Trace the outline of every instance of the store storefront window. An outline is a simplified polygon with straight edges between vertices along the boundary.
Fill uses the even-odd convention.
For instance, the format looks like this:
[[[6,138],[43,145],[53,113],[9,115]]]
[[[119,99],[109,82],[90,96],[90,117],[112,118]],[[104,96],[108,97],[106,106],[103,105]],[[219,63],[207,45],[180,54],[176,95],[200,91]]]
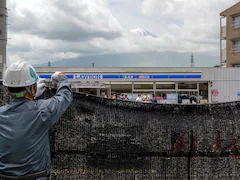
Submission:
[[[178,89],[197,89],[197,83],[193,83],[189,82],[190,83],[178,83]]]
[[[178,102],[178,97],[176,91],[158,91],[154,94],[156,94],[157,101],[158,103],[167,104],[177,104]]]
[[[87,93],[88,94],[97,95],[97,89],[95,88],[79,88],[79,92]]]
[[[178,103],[181,104],[190,104],[197,103],[199,102],[198,97],[198,92],[197,90],[195,91],[178,91]]]
[[[104,98],[104,93],[109,99],[111,96],[110,91],[110,87],[105,87],[107,88],[101,88],[100,91],[100,96],[103,96]]]
[[[77,89],[76,88],[72,88],[72,92],[77,92]]]
[[[201,104],[208,103],[208,83],[199,83],[199,100]]]
[[[103,96],[104,98],[105,94],[109,99],[111,96],[110,82],[104,82],[104,85],[99,88],[99,96]]]
[[[134,88],[135,90],[140,89],[153,89],[153,82],[134,82]]]
[[[189,96],[190,98],[189,91],[180,91],[182,92],[178,92],[178,103],[183,104],[189,104],[190,103]]]
[[[135,101],[137,98],[139,93],[141,96],[141,98],[143,98],[146,92],[140,92],[142,91],[138,92],[134,92],[133,94],[129,95],[130,99]],[[152,94],[154,94],[154,92],[149,92],[151,91],[147,92],[147,93],[150,97],[151,98],[152,98]]]
[[[160,82],[156,82],[156,89],[175,89],[176,84],[174,83]]]
[[[116,94],[118,98],[119,96],[120,98],[120,96],[122,93],[127,94],[132,94],[132,82],[111,82],[111,94]]]

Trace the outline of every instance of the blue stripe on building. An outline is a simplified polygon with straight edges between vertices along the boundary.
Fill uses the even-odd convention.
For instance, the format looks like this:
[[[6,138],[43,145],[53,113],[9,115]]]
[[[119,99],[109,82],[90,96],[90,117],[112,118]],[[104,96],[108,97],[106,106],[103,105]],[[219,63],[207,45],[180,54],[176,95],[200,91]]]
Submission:
[[[169,79],[184,79],[185,77],[185,75],[169,75]]]
[[[169,75],[153,75],[153,79],[168,79],[169,77]]]
[[[201,79],[202,76],[200,75],[191,75],[175,74],[170,75],[172,74],[168,75],[102,75],[103,79]]]
[[[51,78],[51,75],[39,75],[40,78],[44,78],[49,79]]]
[[[200,74],[190,74],[186,75],[182,74],[163,74],[147,75],[148,74],[140,75],[133,74],[131,75],[127,75],[107,74],[103,74],[102,77],[102,79],[201,79],[202,77],[202,75]],[[50,79],[51,78],[51,74],[40,74],[39,77],[42,78]],[[71,79],[75,78],[74,77],[74,75],[72,74],[67,74],[67,77]],[[77,79],[79,79],[78,77]]]
[[[73,79],[73,75],[67,75],[66,74],[67,78]]]
[[[186,79],[201,79],[201,75],[186,75]]]
[[[53,75],[44,74],[46,75],[39,75],[40,78],[51,79],[51,76]],[[67,78],[73,79],[73,75],[67,75],[66,74]]]
[[[119,75],[102,75],[102,78],[105,79],[118,79],[119,77]]]

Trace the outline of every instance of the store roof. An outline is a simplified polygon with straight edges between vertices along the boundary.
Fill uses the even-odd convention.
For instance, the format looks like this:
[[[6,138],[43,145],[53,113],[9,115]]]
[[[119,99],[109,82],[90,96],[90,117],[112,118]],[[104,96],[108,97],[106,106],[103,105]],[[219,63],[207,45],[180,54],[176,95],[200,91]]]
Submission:
[[[181,72],[190,72],[188,73],[194,72],[192,73],[198,72],[202,72],[203,69],[208,69],[212,67],[206,68],[201,68],[173,67],[170,68],[166,67],[76,67],[35,67],[36,71],[40,73],[52,73],[58,71],[63,71],[67,73],[71,72],[72,73],[80,73],[78,72],[85,73],[109,73],[122,73],[126,72],[129,73],[133,73],[140,72],[147,73],[152,72],[150,73],[168,72],[172,72],[176,73]]]

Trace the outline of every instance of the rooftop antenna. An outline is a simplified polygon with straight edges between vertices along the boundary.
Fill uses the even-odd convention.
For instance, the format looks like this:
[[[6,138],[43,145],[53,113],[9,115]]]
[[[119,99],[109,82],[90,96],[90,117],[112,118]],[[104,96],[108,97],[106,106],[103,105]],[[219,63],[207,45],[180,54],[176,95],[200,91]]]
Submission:
[[[191,59],[191,63],[190,67],[194,67],[194,57],[192,52]]]

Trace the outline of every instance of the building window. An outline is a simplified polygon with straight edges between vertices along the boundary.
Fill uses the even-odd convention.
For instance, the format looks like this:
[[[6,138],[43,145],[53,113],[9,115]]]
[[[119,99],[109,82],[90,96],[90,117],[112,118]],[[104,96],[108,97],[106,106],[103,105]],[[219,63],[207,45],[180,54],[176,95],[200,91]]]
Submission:
[[[240,67],[240,64],[234,64],[231,66],[238,68]]]
[[[144,97],[146,92],[142,92],[140,91],[138,92],[134,92],[134,93],[127,96],[131,97],[128,99],[133,100],[135,101],[137,98],[139,93],[140,94],[142,99]],[[151,97],[149,98],[152,98],[152,94],[153,94],[155,93],[150,91],[146,93]]]
[[[208,83],[199,83],[199,102],[202,104],[208,103]]]
[[[111,91],[112,93],[116,93],[118,96],[122,93],[132,93],[132,82],[111,82]]]
[[[232,43],[232,51],[235,52],[240,52],[240,39],[236,39],[238,40],[233,40]]]
[[[88,94],[97,95],[97,88],[79,88],[79,92],[82,92]],[[75,92],[77,92],[77,90],[75,89],[72,90]]]
[[[153,89],[153,83],[151,82],[134,82],[134,89]]]
[[[234,18],[233,16],[232,27],[233,28],[240,28],[240,16],[235,16]]]
[[[178,89],[197,89],[197,83],[179,83],[178,85]]]
[[[178,102],[178,96],[176,92],[177,91],[158,91],[160,92],[156,92],[155,97],[156,95],[157,102],[163,104],[177,104]]]
[[[190,104],[190,100],[189,99],[190,95],[188,94],[191,92],[187,91],[178,91],[178,103],[183,104]]]
[[[156,82],[156,89],[175,89],[175,83],[161,82]]]

